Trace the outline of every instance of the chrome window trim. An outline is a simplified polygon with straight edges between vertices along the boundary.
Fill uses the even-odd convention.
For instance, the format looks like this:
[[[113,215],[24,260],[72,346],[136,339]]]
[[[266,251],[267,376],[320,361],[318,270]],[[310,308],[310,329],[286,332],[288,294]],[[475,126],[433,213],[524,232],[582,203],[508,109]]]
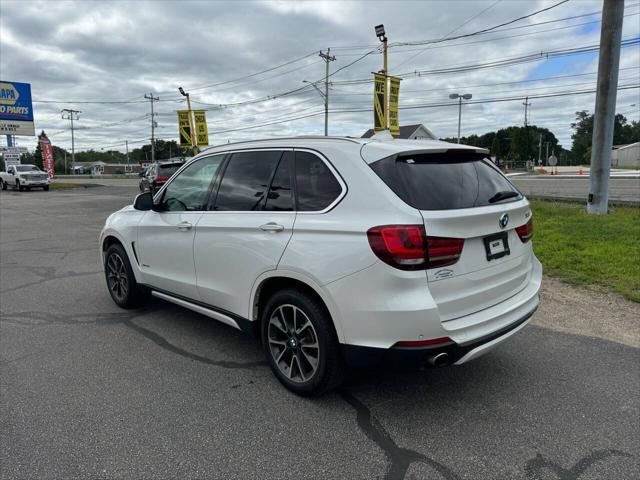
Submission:
[[[334,201],[322,210],[318,211],[297,210],[287,211],[270,211],[266,210],[256,211],[223,211],[207,210],[203,213],[230,214],[312,214],[314,215],[326,213],[335,207],[344,197],[348,190],[347,186],[342,177],[337,171],[330,161],[319,151],[310,148],[300,147],[254,147],[256,148],[237,149],[215,152],[215,155],[221,154],[224,155],[232,155],[236,153],[242,153],[260,151],[293,151],[304,151],[315,155],[322,160],[331,172],[338,182],[341,188],[341,192]],[[175,173],[177,175],[181,170]],[[195,162],[198,158],[196,156]]]

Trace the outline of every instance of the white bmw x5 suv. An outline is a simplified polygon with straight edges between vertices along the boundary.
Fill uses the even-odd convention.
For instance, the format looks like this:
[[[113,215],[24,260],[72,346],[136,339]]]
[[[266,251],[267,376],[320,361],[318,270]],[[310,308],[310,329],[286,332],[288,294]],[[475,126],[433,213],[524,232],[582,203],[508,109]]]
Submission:
[[[362,367],[385,363],[440,366],[467,362],[501,343],[524,326],[538,306],[542,269],[532,250],[532,215],[528,201],[491,162],[483,149],[437,141],[361,139],[334,137],[302,137],[237,143],[208,149],[183,166],[152,198],[150,191],[137,196],[134,204],[112,214],[101,231],[100,244],[108,289],[114,301],[123,308],[137,307],[153,295],[208,316],[260,338],[269,363],[278,379],[289,389],[301,395],[319,395],[340,384],[347,366]]]

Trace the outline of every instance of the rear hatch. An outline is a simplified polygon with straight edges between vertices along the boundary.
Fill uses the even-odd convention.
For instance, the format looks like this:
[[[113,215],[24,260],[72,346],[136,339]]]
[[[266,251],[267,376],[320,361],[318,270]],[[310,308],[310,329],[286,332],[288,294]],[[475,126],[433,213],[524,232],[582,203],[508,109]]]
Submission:
[[[435,245],[441,245],[439,261],[434,262],[436,266],[426,270],[430,292],[438,305],[442,321],[449,321],[488,308],[516,294],[525,287],[532,269],[530,230],[531,213],[528,202],[517,189],[493,164],[484,153],[465,149],[452,149],[435,153],[413,152],[401,153],[374,162],[369,165],[391,189],[405,202],[421,212],[431,252]]]

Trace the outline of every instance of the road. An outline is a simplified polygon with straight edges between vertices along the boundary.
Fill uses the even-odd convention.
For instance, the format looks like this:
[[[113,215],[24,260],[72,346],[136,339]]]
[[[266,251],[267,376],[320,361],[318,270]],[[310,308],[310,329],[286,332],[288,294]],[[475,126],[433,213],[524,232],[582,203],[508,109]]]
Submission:
[[[525,195],[533,197],[563,199],[578,199],[586,201],[589,190],[589,177],[565,177],[561,175],[556,177],[552,176],[514,176],[509,178]],[[640,178],[623,178],[611,177],[609,183],[609,201],[635,204],[640,204]]]
[[[586,200],[589,189],[589,176],[571,176],[527,175],[509,177],[527,196],[542,198],[551,198],[569,200]],[[610,201],[640,205],[640,177],[627,178],[611,177],[610,182]],[[129,187],[137,186],[140,180],[136,178],[86,178],[71,178],[58,180],[65,183],[78,183],[88,185],[97,185]]]
[[[130,202],[136,187],[99,187],[64,191],[0,192],[0,479],[73,478],[382,479],[623,479],[640,478],[640,355],[637,342],[586,336],[579,318],[590,313],[546,296],[534,321],[498,350],[464,366],[418,372],[366,371],[353,373],[343,389],[319,399],[302,399],[285,390],[266,367],[258,341],[213,320],[157,299],[142,310],[125,311],[115,307],[106,290],[96,243],[99,228],[110,212]],[[637,330],[637,309],[623,305]],[[602,304],[616,315],[621,308]]]

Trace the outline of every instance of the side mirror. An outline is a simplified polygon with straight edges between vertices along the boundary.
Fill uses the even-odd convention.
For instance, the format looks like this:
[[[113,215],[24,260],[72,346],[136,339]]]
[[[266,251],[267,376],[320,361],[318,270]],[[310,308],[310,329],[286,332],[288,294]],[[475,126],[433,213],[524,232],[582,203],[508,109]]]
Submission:
[[[136,210],[144,211],[153,210],[154,205],[153,202],[153,197],[150,191],[146,191],[137,195],[135,198],[133,206]]]

